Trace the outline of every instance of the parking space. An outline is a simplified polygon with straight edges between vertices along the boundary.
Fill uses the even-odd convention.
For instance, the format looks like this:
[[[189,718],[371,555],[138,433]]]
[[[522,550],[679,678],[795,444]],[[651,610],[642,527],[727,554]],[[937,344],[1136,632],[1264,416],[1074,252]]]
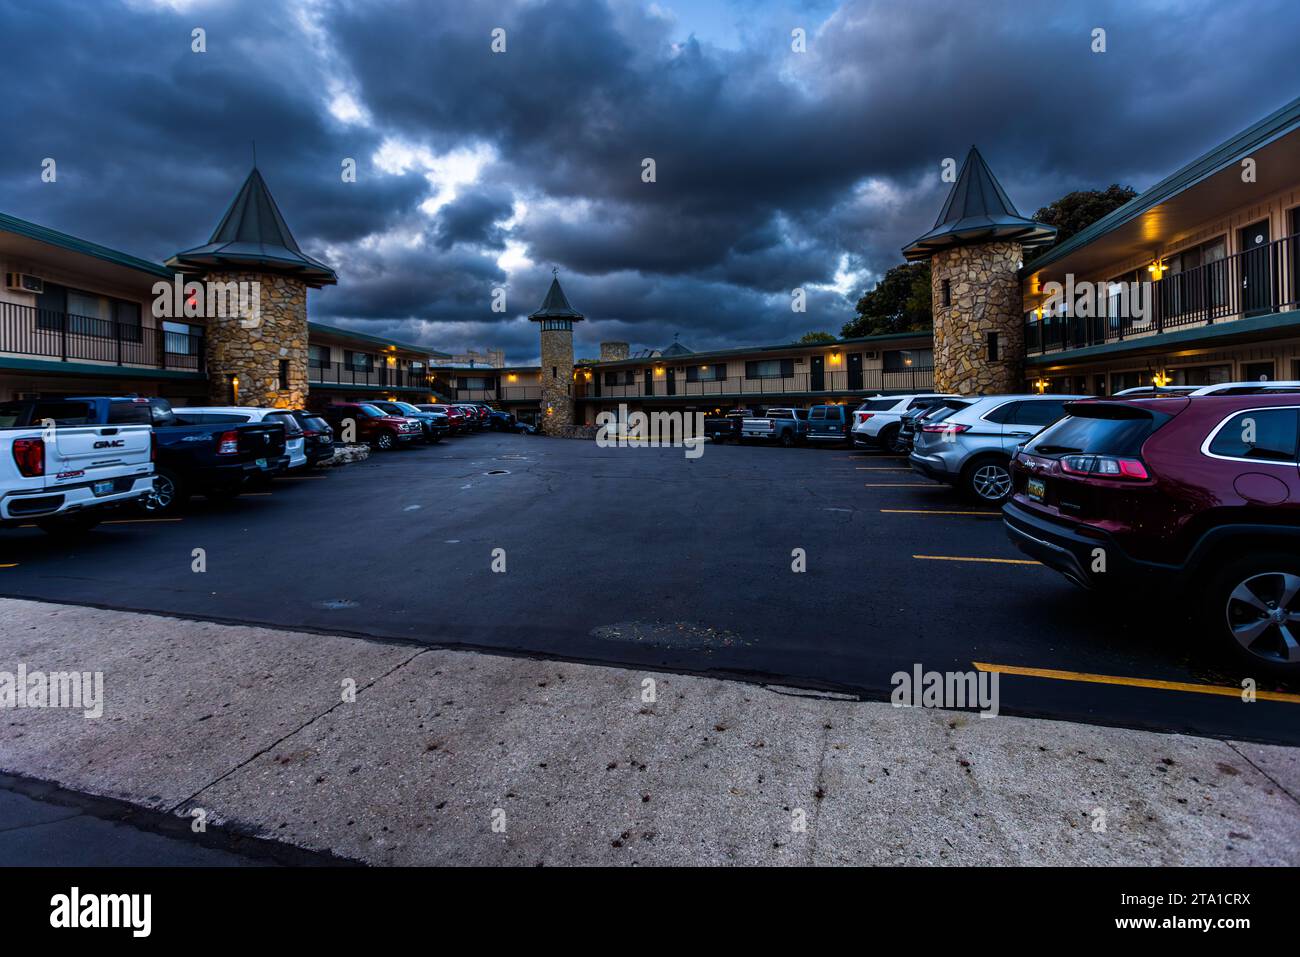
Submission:
[[[1001,677],[1001,712],[1288,743],[1300,742],[1300,690],[1259,679],[1259,701],[1240,701],[1240,676],[1198,645],[1184,611],[1157,602],[1112,604],[1082,592],[1008,543],[998,513],[912,474],[900,457],[842,449],[709,446],[695,460],[672,448],[600,448],[594,443],[486,433],[371,457],[361,464],[276,482],[271,491],[219,504],[196,499],[178,519],[118,517],[75,545],[59,543],[30,528],[0,535],[0,594],[26,597],[649,668],[730,675],[788,686],[887,697],[895,671],[995,670]]]

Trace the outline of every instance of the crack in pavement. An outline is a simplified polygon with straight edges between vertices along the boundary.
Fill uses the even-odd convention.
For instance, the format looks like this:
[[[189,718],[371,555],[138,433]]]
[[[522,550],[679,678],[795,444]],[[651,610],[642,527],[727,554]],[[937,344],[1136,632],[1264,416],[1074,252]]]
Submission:
[[[1233,751],[1260,774],[1272,783],[1284,794],[1294,802],[1300,805],[1300,798],[1290,792],[1287,787],[1262,768],[1236,747],[1234,742],[1225,740],[1223,743]]]
[[[277,747],[285,741],[331,713],[342,705],[349,703],[341,699],[324,711],[306,720],[299,725],[206,784],[168,810],[167,814],[175,814],[205,791],[213,787]],[[375,677],[356,690],[358,696],[384,679],[390,676],[419,657],[436,650],[430,647],[421,649],[395,665],[386,672]]]

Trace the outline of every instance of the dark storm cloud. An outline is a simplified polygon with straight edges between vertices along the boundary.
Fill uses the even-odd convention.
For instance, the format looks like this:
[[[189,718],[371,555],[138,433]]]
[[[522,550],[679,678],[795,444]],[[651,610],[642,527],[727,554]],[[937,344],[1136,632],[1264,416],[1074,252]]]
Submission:
[[[943,199],[939,163],[977,143],[1025,214],[1073,189],[1123,182],[1142,188],[1286,101],[1300,86],[1293,39],[1300,17],[1291,0],[1060,4],[1030,0],[847,2],[823,21],[786,19],[762,2],[734,8],[743,37],[691,37],[646,5],[610,0],[481,3],[445,2],[199,4],[183,13],[110,4],[21,6],[0,1],[0,67],[6,80],[7,142],[0,156],[5,211],[156,258],[204,240],[246,171],[250,139],[258,142],[259,164],[303,247],[335,261],[341,285],[313,295],[312,316],[453,349],[501,344],[515,361],[536,357],[536,330],[521,319],[538,304],[555,265],[575,305],[590,317],[578,330],[579,350],[591,354],[600,337],[662,347],[677,333],[693,349],[793,338],[810,329],[839,330],[866,282],[900,260],[899,247],[930,227]],[[429,214],[418,208],[435,191],[418,163],[393,173],[371,161],[386,141],[435,154],[486,148],[491,154],[476,182],[461,185]],[[325,106],[336,87],[350,90],[369,122],[341,124]],[[60,184],[44,186],[36,176],[42,156],[59,158]],[[506,272],[497,262],[510,243],[535,265]],[[189,30],[207,28],[209,53],[189,53]],[[338,164],[347,155],[358,160],[358,182],[342,184]],[[808,313],[789,311],[791,288],[809,288]],[[509,311],[490,312],[491,289],[507,284]],[[808,53],[790,53],[790,29],[808,29]],[[842,268],[860,277],[846,296],[831,288]],[[1107,30],[1107,52],[1091,53],[1091,30]],[[507,53],[490,52],[495,27],[507,29]],[[643,158],[656,160],[657,183],[641,182]],[[528,212],[508,229],[517,202]]]
[[[439,210],[436,227],[438,249],[446,250],[457,244],[466,244],[500,251],[504,249],[504,230],[498,224],[509,219],[513,208],[513,200],[509,191],[501,188],[487,188],[459,196]]]

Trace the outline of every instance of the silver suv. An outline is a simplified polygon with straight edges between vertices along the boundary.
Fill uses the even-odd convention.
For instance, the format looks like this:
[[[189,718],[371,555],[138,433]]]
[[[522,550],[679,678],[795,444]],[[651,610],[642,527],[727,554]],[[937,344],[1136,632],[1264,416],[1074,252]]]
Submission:
[[[1064,415],[1064,402],[1088,396],[1024,394],[982,397],[950,414],[923,423],[915,435],[909,460],[913,470],[929,478],[955,486],[979,501],[989,504],[1000,504],[1010,495],[1012,484],[1009,463],[1018,446]]]

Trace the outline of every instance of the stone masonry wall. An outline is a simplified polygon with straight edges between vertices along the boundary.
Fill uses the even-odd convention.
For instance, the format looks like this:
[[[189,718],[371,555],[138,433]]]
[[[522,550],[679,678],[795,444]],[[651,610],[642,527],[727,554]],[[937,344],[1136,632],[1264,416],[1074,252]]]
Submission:
[[[961,246],[939,252],[932,257],[932,305],[934,320],[934,386],[937,391],[967,394],[1017,392],[1023,388],[1023,364],[1024,352],[1021,286],[1016,274],[1023,255],[1021,245],[1013,242],[996,242],[979,245]],[[988,360],[988,332],[998,332],[998,360]],[[951,306],[943,306],[943,280],[949,280]]]
[[[307,393],[308,341],[306,286],[300,280],[266,273],[232,271],[211,274],[206,278],[214,282],[260,282],[259,313],[255,320],[232,315],[207,319],[206,342],[210,402],[221,405],[230,404],[229,375],[236,375],[239,380],[239,404],[248,406],[300,408],[305,406]],[[288,382],[279,382],[281,359],[288,361]]]
[[[624,360],[628,358],[630,354],[630,347],[628,342],[609,341],[600,343],[600,361],[613,361]]]
[[[540,425],[546,434],[562,435],[567,433],[574,424],[573,375],[574,363],[573,330],[541,329],[541,408]],[[554,411],[547,415],[548,406]]]

